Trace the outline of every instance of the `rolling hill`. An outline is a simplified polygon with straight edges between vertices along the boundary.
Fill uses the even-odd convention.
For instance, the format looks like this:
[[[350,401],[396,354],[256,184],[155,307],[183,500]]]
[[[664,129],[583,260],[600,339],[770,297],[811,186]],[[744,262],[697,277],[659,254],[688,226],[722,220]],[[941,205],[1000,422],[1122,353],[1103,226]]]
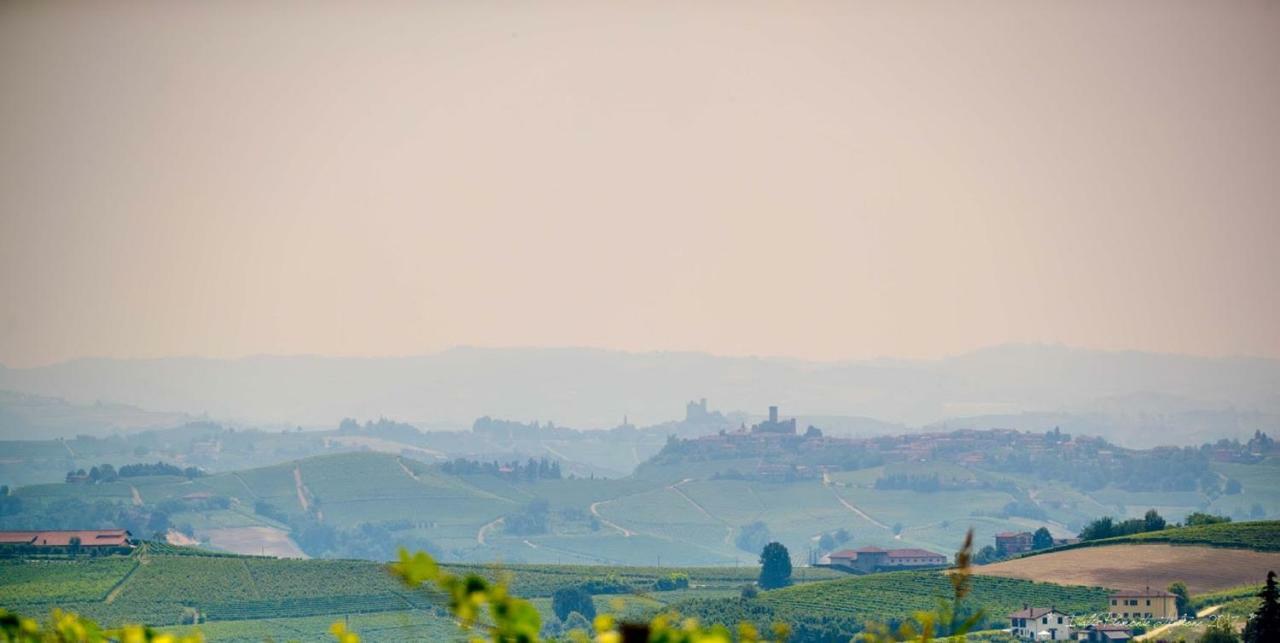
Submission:
[[[812,478],[779,481],[725,477],[722,472],[756,467],[754,460],[693,461],[642,467],[636,475],[617,479],[570,478],[533,480],[481,473],[451,474],[439,465],[379,452],[341,452],[262,467],[195,477],[146,475],[93,484],[60,483],[22,486],[11,492],[19,510],[0,517],[0,528],[25,529],[131,527],[138,535],[153,537],[155,517],[213,547],[246,554],[388,559],[399,545],[430,549],[446,561],[628,565],[736,565],[754,562],[760,543],[739,545],[749,527],[787,545],[797,563],[804,562],[822,535],[844,530],[852,536],[847,546],[918,547],[946,554],[956,549],[968,529],[974,530],[980,547],[1000,531],[1048,528],[1055,536],[1072,536],[1082,523],[1102,515],[1136,516],[1154,505],[1173,522],[1193,511],[1255,503],[1274,515],[1280,506],[1280,468],[1273,462],[1212,465],[1245,483],[1241,493],[1213,497],[1196,492],[1125,492],[1108,487],[1088,493],[1060,482],[937,461],[892,463]],[[877,483],[892,477],[939,480],[940,490],[886,489]],[[1031,507],[1010,513],[1018,502]]]
[[[229,360],[186,358],[136,360],[84,359],[38,368],[0,368],[0,388],[87,403],[108,400],[154,409],[278,426],[334,426],[342,417],[398,417],[430,428],[464,428],[479,416],[551,420],[577,427],[609,427],[624,415],[643,425],[670,419],[680,402],[695,396],[709,397],[726,409],[756,409],[769,400],[802,415],[826,418],[828,425],[844,424],[838,417],[877,418],[868,430],[882,434],[956,418],[986,416],[982,426],[1020,426],[1042,430],[1058,424],[1071,431],[1102,435],[1123,444],[1150,445],[1155,438],[1195,444],[1207,434],[1244,437],[1256,429],[1271,430],[1280,411],[1280,360],[1218,359],[1133,352],[1105,352],[1041,345],[1005,345],[939,360],[879,360],[820,362],[776,358],[724,357],[695,353],[630,353],[578,348],[542,349],[458,348],[423,356],[396,358],[332,358],[309,356],[268,356]],[[1038,412],[1062,413],[1051,425],[1040,426]]]
[[[1261,582],[1268,570],[1280,570],[1280,520],[1169,528],[1164,530],[1082,543],[977,567],[976,572],[985,575],[1082,585],[1095,585],[1121,589],[1136,589],[1148,586],[1163,589],[1176,580],[1185,582],[1192,593],[1214,592]]]

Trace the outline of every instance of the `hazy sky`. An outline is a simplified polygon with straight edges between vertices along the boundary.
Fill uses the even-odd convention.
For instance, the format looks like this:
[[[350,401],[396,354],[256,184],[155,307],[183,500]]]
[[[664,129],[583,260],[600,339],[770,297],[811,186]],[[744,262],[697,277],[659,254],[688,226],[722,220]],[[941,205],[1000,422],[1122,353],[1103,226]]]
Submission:
[[[263,353],[399,355],[459,345],[569,345],[811,357],[937,356],[1007,341],[1049,341],[1089,347],[1280,357],[1280,2],[632,2],[467,2],[404,3],[103,2],[3,2],[0,11],[0,363],[21,367],[81,356],[241,355]]]

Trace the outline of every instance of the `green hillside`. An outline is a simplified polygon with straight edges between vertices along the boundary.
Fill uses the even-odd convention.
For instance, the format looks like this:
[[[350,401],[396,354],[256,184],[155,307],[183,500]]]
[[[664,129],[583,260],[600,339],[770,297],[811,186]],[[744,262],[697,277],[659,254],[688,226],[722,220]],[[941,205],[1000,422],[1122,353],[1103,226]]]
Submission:
[[[1166,543],[1178,545],[1195,545],[1261,551],[1280,551],[1280,521],[1253,521],[1249,522],[1232,522],[1180,527],[1172,527],[1156,531],[1089,541],[1036,553],[1039,554],[1073,548],[1103,546],[1127,543]]]
[[[941,461],[898,462],[789,480],[748,479],[732,474],[752,467],[750,460],[650,462],[631,477],[616,479],[529,479],[478,473],[454,475],[435,465],[382,452],[346,452],[302,459],[265,467],[198,477],[140,476],[93,484],[49,484],[20,487],[11,492],[20,509],[0,516],[0,529],[124,527],[147,539],[170,526],[209,546],[239,553],[388,560],[400,545],[431,551],[444,561],[525,564],[734,566],[754,563],[761,543],[741,538],[748,526],[787,546],[798,564],[812,551],[821,555],[820,536],[842,530],[852,537],[838,546],[918,547],[946,554],[958,547],[966,531],[973,529],[979,549],[1001,531],[1033,531],[1044,526],[1056,537],[1074,536],[1087,521],[1107,514],[1130,518],[1154,506],[1172,522],[1192,512],[1233,502],[1262,506],[1264,514],[1280,513],[1280,466],[1270,460],[1254,464],[1222,464],[1221,478],[1242,481],[1240,492],[1211,498],[1198,491],[1123,491],[1111,485],[1087,492],[1065,482]],[[932,481],[933,488],[886,488],[884,480]]]
[[[376,562],[343,560],[288,560],[228,555],[147,543],[135,555],[69,560],[0,560],[0,606],[24,615],[43,616],[55,607],[73,610],[110,625],[137,622],[173,627],[199,619],[202,632],[217,639],[310,638],[322,635],[335,619],[348,619],[370,640],[436,640],[456,638],[457,630],[443,608],[442,597],[405,589]],[[601,610],[609,608],[613,599],[621,599],[624,613],[644,615],[692,597],[721,597],[737,593],[739,586],[754,581],[759,571],[754,568],[706,568],[513,565],[446,565],[454,573],[476,572],[494,579],[505,579],[516,594],[532,599],[548,622],[552,617],[550,596],[558,587],[580,586],[595,594]],[[818,581],[846,577],[842,573],[826,570],[807,570],[798,580]],[[671,590],[658,590],[659,579],[686,578],[689,586]]]
[[[697,617],[705,622],[753,621],[762,628],[779,621],[791,624],[797,641],[841,640],[852,636],[870,623],[897,624],[918,612],[936,609],[940,600],[950,597],[952,589],[945,573],[920,571],[884,573],[763,592],[756,598],[691,599],[672,606],[683,614]],[[999,627],[1007,613],[1020,608],[1026,603],[1055,606],[1067,612],[1084,614],[1105,611],[1108,593],[1105,589],[1029,582],[1022,580],[974,576],[970,595],[961,608],[969,611],[984,610],[986,627]]]

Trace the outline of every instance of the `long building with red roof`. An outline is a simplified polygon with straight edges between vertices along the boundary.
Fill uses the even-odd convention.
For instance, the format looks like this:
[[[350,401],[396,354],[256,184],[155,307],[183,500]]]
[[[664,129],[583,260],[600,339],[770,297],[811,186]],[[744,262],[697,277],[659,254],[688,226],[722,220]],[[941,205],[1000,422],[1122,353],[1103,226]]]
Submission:
[[[130,531],[123,529],[105,529],[103,530],[53,530],[31,531],[0,531],[0,546],[59,547],[71,547],[74,539],[81,548],[116,548],[132,546]]]

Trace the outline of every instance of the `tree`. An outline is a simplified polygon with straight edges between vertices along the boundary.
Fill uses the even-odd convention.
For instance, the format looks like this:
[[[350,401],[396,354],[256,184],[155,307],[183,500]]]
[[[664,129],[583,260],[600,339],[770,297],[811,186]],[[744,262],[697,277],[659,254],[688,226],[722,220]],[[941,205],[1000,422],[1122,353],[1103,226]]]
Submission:
[[[1193,526],[1206,525],[1231,522],[1232,518],[1225,516],[1221,516],[1200,512],[1194,512],[1186,517],[1185,522],[1186,526]]]
[[[979,564],[986,564],[997,561],[1001,558],[999,553],[993,545],[985,545],[975,556],[974,563]]]
[[[1034,532],[1032,542],[1032,549],[1037,551],[1047,549],[1053,547],[1053,538],[1049,531],[1045,527],[1041,527]]]
[[[69,553],[71,557],[75,557],[79,553],[81,546],[82,542],[79,536],[75,536],[69,539]]]
[[[1262,599],[1261,604],[1249,620],[1244,631],[1244,643],[1264,643],[1280,640],[1280,592],[1277,588],[1276,575],[1275,571],[1268,571],[1264,588],[1258,595]]]
[[[792,569],[789,553],[785,546],[777,542],[770,542],[763,549],[760,556],[760,562],[762,566],[759,578],[759,586],[764,589],[771,589],[784,587],[790,584]]]
[[[823,533],[819,539],[819,549],[822,551],[830,551],[834,549],[836,545],[836,541],[833,535],[829,533]]]
[[[1083,541],[1089,541],[1112,537],[1114,528],[1113,519],[1108,515],[1090,522],[1079,534],[1079,538]]]
[[[1147,532],[1163,530],[1166,525],[1165,519],[1154,509],[1149,509],[1144,516],[1144,528]]]
[[[556,590],[553,594],[553,612],[564,622],[570,614],[575,612],[583,616],[589,621],[595,618],[596,614],[594,603],[590,595],[578,587],[563,587]]]
[[[1168,586],[1168,591],[1176,596],[1176,610],[1179,615],[1188,616],[1194,616],[1194,610],[1190,609],[1189,593],[1186,584],[1181,581],[1175,581]]]

